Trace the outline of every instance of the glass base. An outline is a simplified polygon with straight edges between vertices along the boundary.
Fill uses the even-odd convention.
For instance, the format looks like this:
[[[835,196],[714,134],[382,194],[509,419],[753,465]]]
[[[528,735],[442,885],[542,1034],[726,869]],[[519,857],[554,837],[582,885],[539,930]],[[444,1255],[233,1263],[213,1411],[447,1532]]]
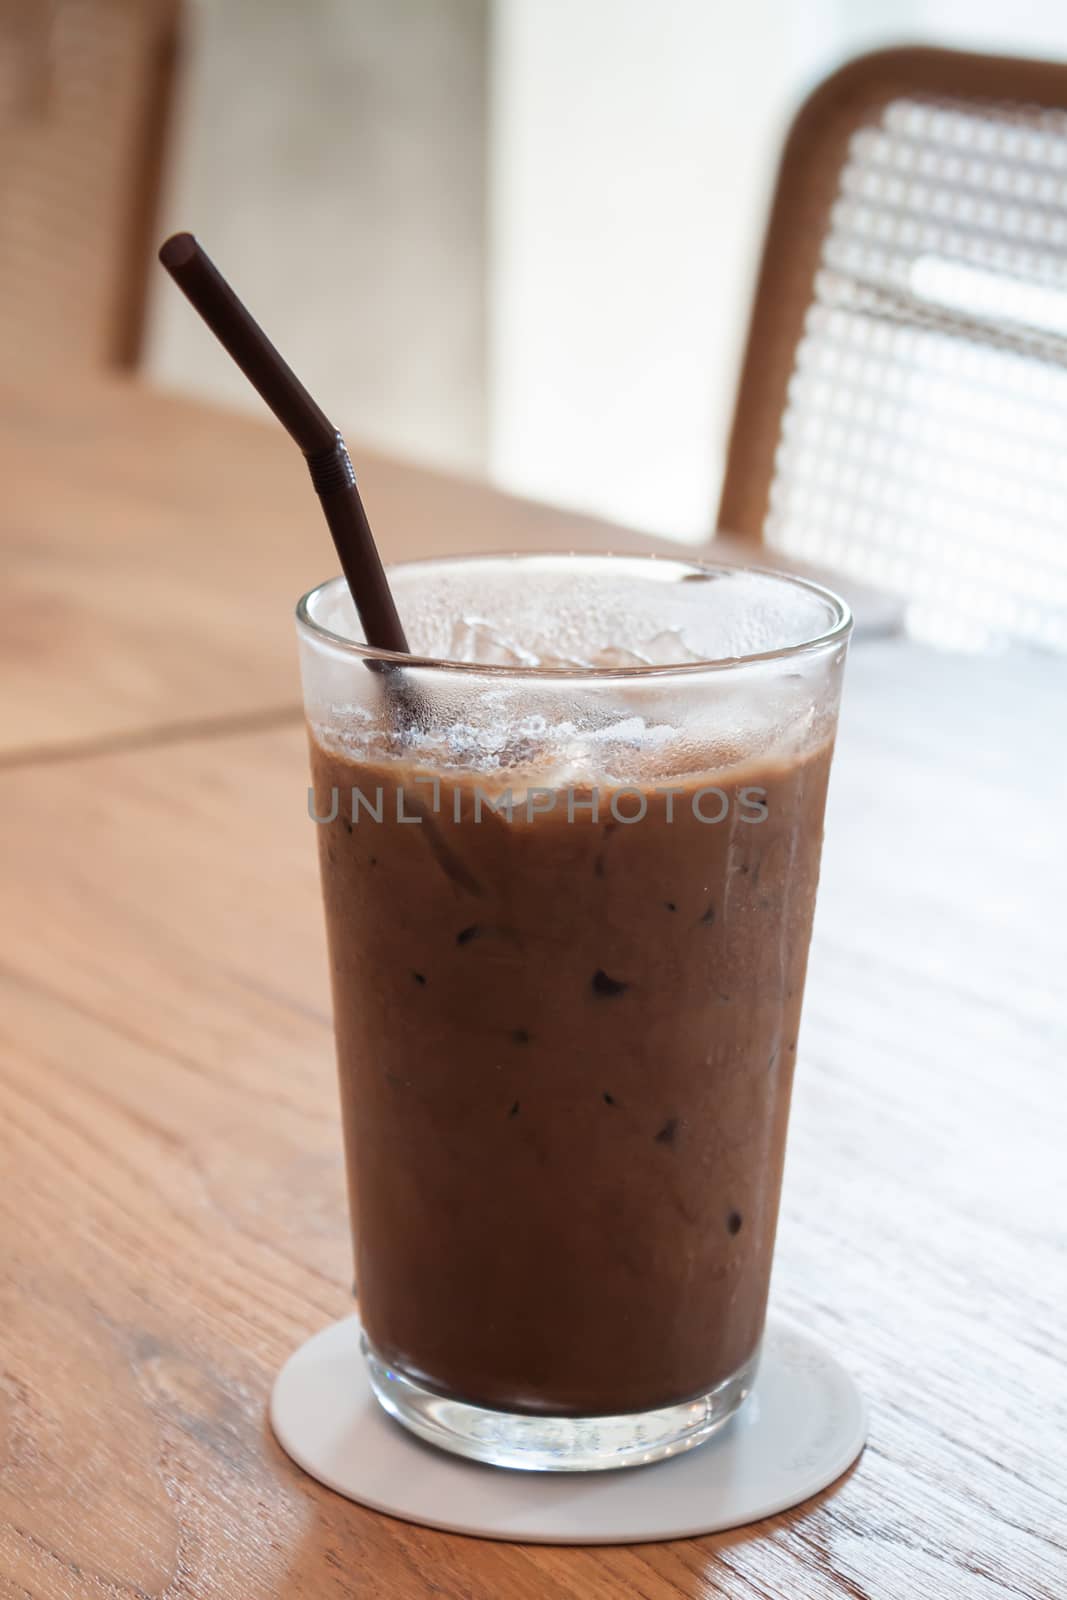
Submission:
[[[443,1449],[467,1458],[498,1466],[535,1471],[592,1471],[646,1465],[687,1451],[705,1442],[737,1412],[753,1387],[759,1358],[758,1350],[747,1363],[705,1395],[689,1401],[645,1412],[581,1418],[510,1413],[484,1408],[433,1393],[383,1361],[363,1335],[362,1347],[373,1392],[385,1410],[414,1434]]]

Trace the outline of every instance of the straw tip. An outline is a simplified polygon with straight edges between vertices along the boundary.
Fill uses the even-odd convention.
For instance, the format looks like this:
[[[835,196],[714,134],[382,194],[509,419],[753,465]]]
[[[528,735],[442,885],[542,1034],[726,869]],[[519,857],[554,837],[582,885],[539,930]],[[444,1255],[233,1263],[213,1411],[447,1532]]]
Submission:
[[[199,247],[195,238],[190,232],[178,232],[167,238],[159,249],[159,259],[168,270],[187,266],[198,253]]]

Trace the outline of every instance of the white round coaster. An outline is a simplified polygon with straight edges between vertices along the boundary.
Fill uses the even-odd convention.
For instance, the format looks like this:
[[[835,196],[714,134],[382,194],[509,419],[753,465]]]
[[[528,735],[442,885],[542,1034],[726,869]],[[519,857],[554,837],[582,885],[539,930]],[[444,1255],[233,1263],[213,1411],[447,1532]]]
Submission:
[[[328,1487],[375,1510],[426,1526],[492,1539],[560,1544],[619,1544],[691,1537],[750,1523],[792,1507],[834,1482],[858,1456],[866,1439],[865,1407],[852,1379],[824,1347],[800,1331],[773,1320],[768,1324],[757,1383],[741,1411],[711,1440],[683,1455],[652,1465],[583,1474],[509,1470],[470,1462],[420,1441],[385,1414],[371,1393],[359,1345],[359,1321],[352,1315],[312,1336],[287,1360],[274,1385],[269,1416],[278,1441],[297,1464]]]

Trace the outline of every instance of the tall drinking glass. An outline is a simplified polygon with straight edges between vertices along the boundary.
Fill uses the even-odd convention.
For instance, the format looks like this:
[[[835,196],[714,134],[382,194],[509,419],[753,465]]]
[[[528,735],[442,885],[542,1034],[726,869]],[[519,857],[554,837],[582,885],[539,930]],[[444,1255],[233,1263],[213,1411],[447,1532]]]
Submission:
[[[754,1379],[764,1321],[830,765],[851,617],[831,593],[795,578],[663,559],[527,556],[427,561],[394,568],[390,577],[414,655],[403,659],[364,646],[343,581],[332,580],[300,601],[298,623],[331,972],[360,1315],[371,1383],[382,1405],[413,1432],[459,1454],[512,1467],[579,1470],[646,1463],[703,1441],[742,1404]]]

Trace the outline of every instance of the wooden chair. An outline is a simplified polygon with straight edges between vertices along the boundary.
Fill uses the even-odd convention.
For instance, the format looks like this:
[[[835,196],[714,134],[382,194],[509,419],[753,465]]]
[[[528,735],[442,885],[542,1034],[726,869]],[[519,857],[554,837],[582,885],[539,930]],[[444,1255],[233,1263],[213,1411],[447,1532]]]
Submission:
[[[852,61],[820,86],[796,116],[784,150],[756,290],[719,511],[719,527],[908,597],[910,618],[919,631],[968,645],[1007,635],[1064,651],[1067,642],[1067,65],[914,48],[880,52]]]
[[[162,155],[174,74],[178,21],[178,0],[0,0],[0,350],[7,370],[21,362],[72,366],[132,365],[138,357]]]

